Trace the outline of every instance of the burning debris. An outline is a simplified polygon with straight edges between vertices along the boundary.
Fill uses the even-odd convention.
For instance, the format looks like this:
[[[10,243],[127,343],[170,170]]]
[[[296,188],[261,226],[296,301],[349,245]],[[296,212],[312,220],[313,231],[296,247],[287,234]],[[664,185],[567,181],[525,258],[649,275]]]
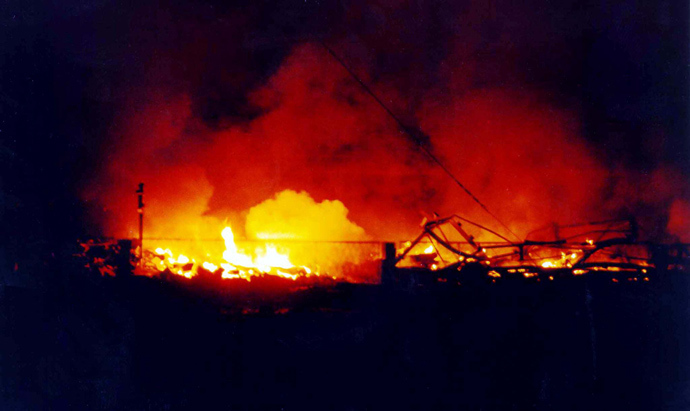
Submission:
[[[431,282],[458,284],[495,283],[509,278],[540,282],[599,272],[617,274],[610,279],[615,283],[622,280],[648,282],[650,271],[684,270],[690,261],[690,244],[665,245],[638,240],[638,226],[635,220],[613,220],[561,226],[555,224],[530,232],[524,241],[515,242],[484,226],[457,215],[447,217],[421,221],[422,232],[413,240],[406,242],[396,250],[393,243],[379,243],[385,250],[385,259],[371,253],[367,256],[360,253],[348,262],[337,248],[331,248],[325,257],[337,262],[338,270],[348,263],[360,269],[381,263],[380,280],[385,284],[405,282],[416,284]],[[285,191],[249,210],[253,231],[267,242],[250,247],[239,247],[232,229],[228,224],[221,231],[224,249],[198,254],[183,254],[166,247],[145,248],[143,240],[143,183],[138,189],[139,243],[133,254],[130,240],[121,240],[116,243],[100,243],[92,241],[82,244],[88,267],[97,270],[102,276],[128,273],[137,261],[136,275],[193,278],[200,277],[251,282],[253,278],[275,278],[293,280],[322,277],[337,280],[334,271],[322,271],[318,265],[296,264],[291,260],[291,247],[278,247],[274,241],[299,238],[314,231],[329,232],[335,229],[335,233],[347,233],[362,237],[365,232],[346,218],[347,210],[339,201],[316,203],[308,194]],[[309,261],[319,261],[316,249],[308,249]],[[299,220],[309,208],[316,215],[313,219]],[[321,227],[325,221],[331,223],[329,227]],[[354,280],[340,275],[340,280]],[[517,237],[507,226],[503,225],[506,230]]]
[[[237,241],[235,232],[227,222],[216,239],[191,239],[144,237],[143,230],[144,225],[143,184],[138,189],[139,240],[132,250],[133,240],[95,242],[91,240],[82,244],[86,251],[81,255],[87,259],[86,267],[96,269],[100,275],[114,276],[123,273],[152,277],[196,279],[194,278],[214,278],[220,280],[239,280],[250,282],[254,279],[271,277],[291,281],[321,279],[371,283],[378,274],[377,266],[380,259],[380,243],[368,241],[364,230],[347,219],[347,208],[337,200],[316,202],[305,192],[284,191],[249,210],[247,218],[247,231],[253,234],[254,239]],[[340,241],[329,240],[321,241],[307,240],[314,236],[327,239],[340,237]]]
[[[615,220],[566,226],[554,225],[547,230],[536,230],[527,237],[544,237],[546,231],[551,231],[549,239],[537,239],[514,242],[487,228],[458,216],[454,215],[449,217],[423,221],[421,234],[412,241],[404,244],[395,257],[384,270],[383,281],[410,281],[417,282],[432,281],[461,283],[465,281],[489,281],[493,283],[500,279],[532,279],[537,282],[600,272],[620,275],[629,281],[649,281],[649,271],[684,270],[690,260],[690,244],[663,245],[651,242],[638,241],[636,222]],[[487,240],[480,242],[465,230],[465,225],[482,230],[482,237]],[[611,281],[619,282],[620,278],[614,276]]]
[[[514,242],[487,228],[457,215],[423,221],[422,231],[414,240],[403,243],[396,250],[393,243],[376,243],[378,248],[386,248],[386,257],[382,260],[379,254],[369,254],[368,265],[358,264],[356,269],[362,270],[376,266],[381,267],[380,279],[383,284],[427,284],[437,282],[453,285],[468,285],[491,284],[507,280],[518,280],[530,282],[553,281],[585,275],[609,275],[612,282],[648,282],[653,275],[669,271],[684,271],[690,263],[690,244],[662,244],[638,240],[635,221],[614,220],[567,226],[552,226],[531,232],[526,241]],[[133,274],[166,278],[237,280],[248,282],[258,278],[272,278],[318,285],[319,279],[358,282],[357,278],[341,276],[336,277],[334,272],[325,272],[316,267],[295,264],[291,261],[289,248],[284,248],[272,243],[253,243],[253,249],[237,246],[232,228],[227,225],[221,233],[225,250],[221,253],[199,257],[174,252],[169,248],[145,249],[141,260],[137,261],[138,251],[131,248],[131,240],[103,242],[91,241],[82,244],[88,267],[105,276],[125,275],[139,262]]]
[[[201,273],[218,275],[224,279],[242,279],[250,281],[253,276],[260,276],[271,275],[294,280],[300,277],[316,276],[320,274],[305,266],[297,266],[291,262],[288,253],[279,252],[275,245],[271,244],[256,247],[252,254],[239,249],[235,243],[234,235],[230,226],[223,229],[221,234],[224,240],[225,250],[222,254],[222,259],[213,259],[208,255],[210,261],[191,258],[183,254],[175,254],[169,249],[157,248],[153,251],[146,250],[144,260],[144,273],[148,273],[152,270],[156,270],[161,273],[165,272],[182,276],[190,279]]]

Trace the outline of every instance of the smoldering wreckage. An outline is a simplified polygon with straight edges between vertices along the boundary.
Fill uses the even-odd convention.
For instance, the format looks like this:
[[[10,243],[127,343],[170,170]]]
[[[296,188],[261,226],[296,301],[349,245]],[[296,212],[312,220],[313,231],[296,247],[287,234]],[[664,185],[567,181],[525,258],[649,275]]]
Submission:
[[[289,257],[290,242],[268,242],[248,251],[237,249],[230,226],[223,229],[222,236],[226,247],[219,259],[198,260],[181,253],[175,253],[168,248],[143,249],[134,241],[126,239],[90,240],[81,243],[84,252],[77,256],[86,261],[86,267],[102,276],[125,276],[133,274],[164,279],[168,281],[188,281],[216,279],[218,286],[231,287],[238,282],[248,283],[266,277],[274,277],[301,285],[334,284],[338,282],[363,282],[404,289],[427,286],[438,283],[450,286],[480,286],[513,281],[534,282],[563,281],[580,276],[599,276],[613,282],[648,282],[671,272],[685,272],[690,262],[690,244],[681,243],[665,244],[639,240],[635,220],[615,220],[564,226],[555,225],[533,232],[530,236],[552,236],[550,240],[529,240],[515,242],[487,228],[454,214],[448,217],[423,220],[421,233],[414,240],[403,242],[368,242],[368,253],[357,253],[349,270],[370,273],[366,280],[359,280],[335,265],[332,271],[322,271],[317,267],[293,264]],[[477,241],[470,232],[478,230],[495,237],[494,241]],[[350,242],[332,244],[337,248],[353,247]]]

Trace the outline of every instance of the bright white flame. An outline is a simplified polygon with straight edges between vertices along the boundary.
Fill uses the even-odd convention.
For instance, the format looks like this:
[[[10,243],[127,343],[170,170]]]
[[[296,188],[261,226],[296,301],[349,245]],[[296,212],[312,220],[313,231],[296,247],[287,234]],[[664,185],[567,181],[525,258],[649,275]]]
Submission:
[[[203,262],[202,267],[207,270],[211,272],[215,272],[218,268],[219,267],[214,264],[209,262]]]

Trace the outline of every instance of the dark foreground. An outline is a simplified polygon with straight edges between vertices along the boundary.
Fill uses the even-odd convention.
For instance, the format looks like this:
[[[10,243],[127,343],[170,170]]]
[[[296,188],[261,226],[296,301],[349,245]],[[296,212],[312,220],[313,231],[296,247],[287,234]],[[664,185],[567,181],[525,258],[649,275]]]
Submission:
[[[427,288],[395,293],[370,285],[344,285],[306,290],[277,303],[270,301],[256,306],[257,296],[247,297],[247,310],[238,309],[243,300],[222,309],[180,287],[141,278],[121,279],[75,278],[32,288],[5,287],[0,290],[0,409],[115,409],[140,410],[177,409],[376,409],[588,410],[639,409],[690,410],[690,282],[687,275],[670,273],[648,283],[612,283],[602,277],[577,278],[545,284],[513,284],[485,288]]]

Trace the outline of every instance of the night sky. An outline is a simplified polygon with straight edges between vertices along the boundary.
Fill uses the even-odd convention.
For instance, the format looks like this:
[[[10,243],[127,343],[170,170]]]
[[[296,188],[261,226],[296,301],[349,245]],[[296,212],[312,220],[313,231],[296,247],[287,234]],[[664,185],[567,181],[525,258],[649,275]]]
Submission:
[[[562,123],[577,122],[574,133],[601,166],[616,177],[618,169],[635,183],[663,167],[677,198],[689,199],[688,85],[688,2],[674,1],[537,2],[489,1],[267,1],[191,2],[35,1],[11,0],[0,5],[0,168],[0,216],[6,253],[2,264],[7,266],[31,253],[47,252],[79,237],[108,233],[94,209],[115,201],[106,190],[87,196],[84,192],[116,177],[107,168],[125,144],[134,144],[125,134],[139,123],[127,121],[157,104],[184,101],[181,147],[173,147],[166,167],[175,167],[177,157],[214,147],[228,133],[251,130],[237,147],[252,143],[257,126],[289,98],[289,83],[300,79],[285,73],[295,55],[315,59],[301,77],[325,78],[340,69],[318,44],[323,40],[345,59],[405,122],[428,132],[430,149],[452,163],[442,139],[434,135],[444,128],[435,106],[452,107],[456,101],[479,101],[469,106],[480,114],[487,100],[500,109],[507,94],[517,102],[536,100],[539,113],[567,113]],[[371,117],[363,127],[409,148],[400,160],[407,166],[433,168],[411,143],[344,74],[337,81],[350,81],[341,96],[351,106],[367,107]],[[244,209],[286,188],[310,190],[321,181],[290,171],[260,197],[237,195],[237,209]],[[448,202],[433,179],[410,187],[414,194],[396,190],[376,205],[391,201],[413,203]],[[330,148],[335,138],[321,133],[324,160],[349,162],[348,156],[366,145],[347,141]],[[228,181],[225,176],[206,171],[210,184],[218,189],[207,205],[211,211],[231,208],[218,195],[220,181]],[[365,228],[369,212],[342,193],[345,204]],[[282,100],[277,103],[264,90],[275,83]],[[340,193],[336,190],[311,193],[318,199],[331,198]],[[473,187],[481,194],[481,177],[467,176]],[[498,202],[488,189],[483,197],[490,206]],[[635,211],[658,209],[641,201]],[[567,133],[557,138],[570,142],[574,137]],[[373,235],[386,231],[371,224]],[[311,81],[308,90],[320,87],[318,81]],[[612,185],[610,175],[601,187]],[[460,165],[453,169],[463,179]],[[664,207],[674,202],[665,196]]]

